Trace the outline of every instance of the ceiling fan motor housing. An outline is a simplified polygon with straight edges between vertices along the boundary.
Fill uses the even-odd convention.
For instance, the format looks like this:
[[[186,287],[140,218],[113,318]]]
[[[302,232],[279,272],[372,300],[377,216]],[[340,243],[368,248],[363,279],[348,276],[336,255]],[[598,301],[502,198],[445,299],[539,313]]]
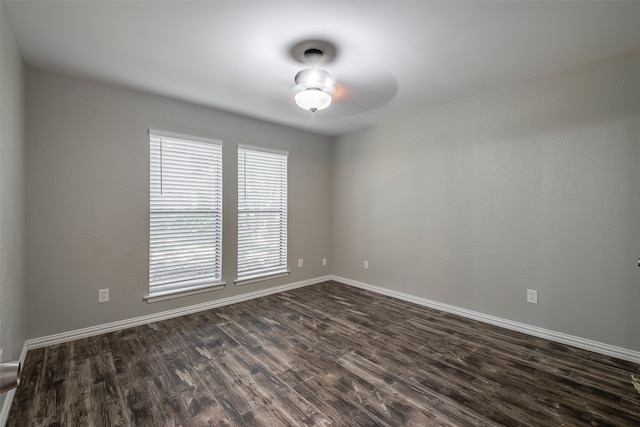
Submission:
[[[329,93],[333,93],[335,89],[332,76],[327,71],[316,68],[311,68],[299,71],[295,77],[296,88],[299,90],[314,89],[322,90]]]

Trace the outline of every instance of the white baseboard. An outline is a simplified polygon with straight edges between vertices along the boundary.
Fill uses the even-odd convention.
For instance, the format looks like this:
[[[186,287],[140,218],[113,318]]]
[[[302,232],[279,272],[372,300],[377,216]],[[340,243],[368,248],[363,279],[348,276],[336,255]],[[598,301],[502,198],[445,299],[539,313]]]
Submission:
[[[319,283],[330,280],[331,276],[323,276],[316,278],[310,279],[274,287],[230,297],[152,314],[94,326],[28,340],[26,344],[28,350],[39,348],[116,331],[127,328],[151,323],[211,309],[241,302],[294,289]]]
[[[401,300],[479,321],[523,333],[576,347],[640,364],[640,352],[558,332],[481,313],[396,291],[333,275],[328,275],[266,289],[162,312],[71,331],[27,340],[24,345],[20,358],[23,365],[27,350],[39,348],[146,324],[233,304],[331,280]],[[0,416],[0,426],[4,425],[9,411],[15,390],[11,390],[7,395]]]
[[[8,419],[9,414],[13,401],[15,394],[16,390],[15,388],[7,392],[4,402],[0,411],[0,426],[5,426]],[[24,367],[25,360],[28,349],[27,346],[27,342],[25,341],[22,348],[21,353],[19,357],[19,361],[22,367]]]
[[[629,361],[640,364],[640,352],[558,332],[481,313],[396,291],[345,278],[337,276],[331,276],[331,280],[401,300],[479,321],[556,342]]]

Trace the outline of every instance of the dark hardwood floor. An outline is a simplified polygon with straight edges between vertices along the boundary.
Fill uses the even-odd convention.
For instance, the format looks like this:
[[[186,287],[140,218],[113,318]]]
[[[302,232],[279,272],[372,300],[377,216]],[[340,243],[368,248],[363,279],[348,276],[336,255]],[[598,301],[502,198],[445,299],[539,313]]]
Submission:
[[[178,318],[36,350],[29,351],[7,426],[378,426],[496,426],[640,426],[640,396],[630,383],[630,373],[640,373],[639,365],[510,331],[330,282]]]

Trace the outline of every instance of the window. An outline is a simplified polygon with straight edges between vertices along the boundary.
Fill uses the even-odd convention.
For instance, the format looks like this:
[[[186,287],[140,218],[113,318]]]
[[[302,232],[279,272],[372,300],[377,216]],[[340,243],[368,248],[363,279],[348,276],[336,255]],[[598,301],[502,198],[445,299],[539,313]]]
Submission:
[[[222,252],[222,142],[150,130],[150,221],[149,292],[148,301],[160,300],[171,294],[200,291],[213,287],[221,286]]]
[[[287,152],[269,151],[250,147],[240,146],[238,150],[238,243],[237,282],[250,282],[260,278],[271,278],[276,275],[287,275]]]

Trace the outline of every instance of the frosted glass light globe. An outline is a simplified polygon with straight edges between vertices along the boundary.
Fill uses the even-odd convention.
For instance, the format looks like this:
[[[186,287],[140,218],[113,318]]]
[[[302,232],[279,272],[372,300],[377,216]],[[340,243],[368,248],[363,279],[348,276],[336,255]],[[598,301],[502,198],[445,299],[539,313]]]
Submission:
[[[313,112],[325,109],[331,104],[332,99],[331,95],[317,88],[308,88],[310,89],[303,90],[295,94],[295,100],[297,105],[302,108]]]

